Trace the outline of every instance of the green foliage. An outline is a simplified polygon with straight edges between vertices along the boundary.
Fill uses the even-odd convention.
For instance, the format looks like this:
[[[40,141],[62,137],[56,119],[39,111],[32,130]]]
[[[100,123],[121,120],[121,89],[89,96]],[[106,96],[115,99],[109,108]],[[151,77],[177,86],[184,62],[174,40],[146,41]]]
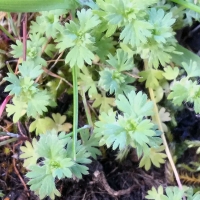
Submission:
[[[66,119],[66,116],[61,116],[59,113],[55,114],[53,112],[52,117],[53,118],[48,117],[42,118],[38,118],[30,124],[29,131],[32,132],[35,130],[36,130],[36,135],[47,132],[49,130],[55,129],[58,132],[62,131],[69,132],[69,131],[72,127],[73,126],[69,123],[65,123]]]
[[[164,71],[163,76],[168,80],[172,80],[176,79],[179,74],[179,70],[178,67],[171,68],[173,67],[170,66],[168,66],[164,68],[165,73]]]
[[[166,187],[166,191],[165,189],[166,194],[164,194],[163,187],[161,186],[159,186],[157,190],[153,187],[152,190],[150,190],[148,191],[148,195],[144,198],[148,199],[155,200],[179,200],[183,198],[184,196],[187,197],[188,200],[198,200],[199,197],[200,199],[200,195],[199,192],[194,193],[192,188],[184,187],[183,190],[181,190],[177,187]]]
[[[162,153],[165,148],[163,145],[159,147],[155,148],[152,147],[150,148],[146,145],[145,144],[143,149],[144,154],[140,162],[140,165],[138,166],[142,167],[144,166],[146,170],[149,170],[151,166],[151,162],[155,165],[153,166],[160,167],[161,162],[162,164],[165,163],[164,157],[165,158],[167,157],[166,154]]]
[[[115,105],[115,99],[111,97],[107,97],[105,93],[101,94],[103,95],[99,94],[93,95],[94,103],[93,101],[92,107],[96,108],[99,107],[99,112],[102,113],[100,112],[105,112],[109,110],[110,108],[111,110],[111,107]]]
[[[147,199],[158,200],[178,200],[182,199],[182,198],[184,195],[184,191],[179,189],[178,187],[167,187],[166,190],[166,195],[164,195],[163,191],[163,187],[161,186],[160,185],[157,192],[153,186],[152,190],[148,191],[148,195],[146,197]]]
[[[41,16],[37,16],[35,23],[33,20],[31,23],[30,32],[32,33],[36,33],[39,35],[46,35],[47,38],[51,38],[49,37],[55,38],[58,32],[57,29],[57,25],[60,24],[60,16],[64,15],[62,14],[67,14],[67,10],[62,10],[58,9],[60,10],[56,10],[41,12]],[[70,5],[70,0],[69,3],[68,5]]]
[[[162,143],[161,134],[157,127],[156,117],[159,117],[164,131],[167,132],[167,126],[163,123],[170,120],[169,113],[162,107],[156,115],[153,109],[153,104],[159,102],[167,96],[174,104],[179,106],[184,102],[194,103],[194,109],[196,113],[200,113],[200,87],[197,82],[200,72],[198,65],[198,58],[176,45],[175,33],[174,29],[182,22],[191,21],[192,17],[198,21],[198,16],[193,13],[190,15],[188,11],[178,7],[172,8],[173,4],[165,1],[151,0],[114,0],[78,1],[68,0],[67,9],[42,12],[36,16],[36,20],[31,22],[29,36],[27,43],[26,61],[22,62],[18,67],[15,75],[10,67],[7,77],[3,79],[9,82],[4,90],[13,96],[11,103],[6,105],[6,110],[9,116],[13,115],[13,123],[17,122],[24,115],[34,118],[29,128],[30,133],[35,131],[39,139],[33,138],[32,142],[27,141],[21,148],[22,153],[19,158],[24,159],[24,165],[29,171],[26,175],[29,180],[30,189],[39,195],[40,199],[49,196],[52,200],[56,196],[60,196],[60,192],[56,189],[55,180],[75,177],[80,179],[84,175],[88,174],[88,169],[85,165],[91,162],[90,157],[96,159],[101,153],[97,146],[105,145],[115,150],[119,150],[118,159],[122,160],[128,153],[131,148],[135,148],[140,161],[139,166],[149,170],[152,164],[157,167],[164,163],[166,157]],[[66,115],[52,114],[52,118],[43,115],[48,111],[48,107],[54,105],[54,97],[58,96],[57,88],[51,88],[51,94],[46,89],[49,81],[55,81],[43,73],[43,67],[48,67],[49,74],[57,78],[59,84],[66,79],[66,66],[72,68],[67,73],[77,72],[78,78],[79,91],[89,97],[88,105],[92,104],[95,113],[100,113],[99,120],[95,122],[94,133],[90,133],[88,129],[79,130],[81,140],[76,140],[76,122],[73,127],[74,133],[64,134],[70,130],[72,125],[66,122]],[[195,194],[187,189],[183,192],[176,187],[168,187],[165,194],[162,187],[158,187],[158,191],[154,188],[148,192],[147,199],[166,200],[179,200],[185,195],[190,199],[199,200],[199,193]],[[16,39],[16,44],[11,45],[11,54],[20,61],[23,56],[24,49],[22,41]],[[155,97],[155,102],[149,101],[146,94],[141,91],[136,93],[135,89],[140,89],[138,82],[145,82],[146,88],[152,89]],[[78,89],[74,95],[74,120],[77,116]],[[178,67],[173,67],[172,60],[178,66],[182,66],[187,75],[182,77],[183,73]],[[63,69],[62,80],[57,74],[61,67]],[[178,53],[183,50],[185,57],[178,58]],[[48,66],[57,58],[59,53],[63,53],[52,66]],[[145,69],[140,68],[141,60],[145,61]],[[64,57],[65,65],[56,63]],[[77,89],[75,80],[72,87]],[[172,80],[171,87],[169,92],[169,84]],[[133,77],[139,77],[137,82]],[[67,93],[72,92],[66,88]],[[63,88],[60,92],[65,93]]]
[[[124,93],[129,93],[132,89],[133,91],[133,87],[127,84],[134,82],[134,78],[130,77],[127,75],[123,74],[123,72],[129,70],[133,69],[134,65],[133,63],[133,59],[128,57],[128,54],[123,51],[124,50],[118,49],[115,56],[109,55],[109,60],[107,60],[107,62],[112,68],[113,69],[107,68],[103,68],[105,69],[100,72],[100,78],[99,83],[98,83],[100,87],[104,89],[105,91],[116,94],[116,95]]]
[[[159,80],[162,80],[163,78],[163,72],[160,70],[148,69],[146,70],[141,72],[138,74],[142,77],[138,80],[141,82],[147,81],[146,82],[145,84],[146,88],[152,88],[154,89],[158,87],[159,85]]]
[[[11,73],[8,73],[8,77],[4,78],[4,80],[8,80],[11,84],[6,87],[4,91],[10,91],[10,95],[14,94],[13,101],[13,105],[9,104],[7,104],[7,108],[8,116],[13,115],[13,121],[16,122],[25,114],[27,113],[27,116],[35,118],[47,111],[47,106],[53,105],[52,104],[51,97],[49,93],[45,90],[43,90],[39,89],[38,85],[34,81],[35,78],[42,74],[42,69],[41,65],[37,65],[35,66],[33,61],[24,61],[19,67],[19,71],[21,75],[21,76],[17,77],[17,76]]]
[[[83,10],[77,12],[78,20],[78,22],[70,21],[71,22],[65,24],[65,27],[63,27],[59,26],[60,35],[57,39],[56,41],[58,42],[57,48],[58,48],[60,52],[66,49],[66,48],[70,48],[70,50],[66,57],[65,62],[69,63],[70,67],[72,67],[76,65],[80,68],[84,67],[84,62],[85,62],[90,65],[92,64],[92,60],[94,59],[94,54],[93,52],[95,48],[95,39],[92,35],[92,29],[97,26],[100,22],[100,21],[97,16],[92,13],[92,10],[88,9],[89,10],[81,9]]]
[[[43,47],[47,41],[47,39],[39,34],[32,33],[34,34],[31,35],[30,33],[30,40],[27,40],[27,50],[26,59],[29,61],[33,61],[34,63],[34,65],[41,65],[46,66],[47,63],[46,62],[41,56]],[[23,55],[23,45],[21,41],[17,40],[17,45],[11,45],[12,49],[11,54],[16,58],[22,57]]]
[[[152,102],[147,101],[147,96],[141,92],[136,93],[133,91],[126,96],[122,95],[118,95],[116,102],[117,108],[124,114],[117,114],[111,110],[107,112],[102,112],[99,117],[99,121],[96,122],[94,131],[96,135],[96,137],[100,139],[99,145],[104,145],[105,143],[108,147],[112,146],[113,151],[118,148],[121,151],[129,146],[137,149],[138,157],[141,157],[143,152],[145,156],[143,158],[140,163],[141,167],[145,165],[146,170],[150,168],[150,162],[157,166],[164,162],[163,158],[166,157],[163,153],[157,153],[162,151],[164,149],[158,145],[162,144],[159,139],[158,134],[153,123],[145,117],[152,116],[153,112],[153,106]],[[146,158],[152,153],[153,156],[148,159]],[[147,146],[155,147],[151,149]],[[159,141],[158,144],[153,140]]]
[[[95,159],[97,159],[97,155],[101,155],[101,151],[97,149],[99,141],[95,136],[94,134],[90,135],[89,130],[90,129],[85,129],[81,131],[80,130],[80,134],[82,141],[83,146],[85,147],[87,151],[91,153],[91,156]]]
[[[25,175],[31,180],[27,183],[30,185],[31,190],[35,191],[40,197],[42,199],[47,196],[50,196],[53,200],[55,196],[60,196],[59,192],[55,186],[55,179],[61,179],[65,177],[71,178],[73,175],[81,179],[82,174],[88,174],[88,168],[82,164],[87,164],[92,161],[88,158],[91,155],[79,141],[77,141],[77,146],[76,150],[77,156],[76,162],[74,159],[73,161],[72,146],[72,140],[70,137],[66,137],[65,133],[63,132],[58,135],[57,131],[53,130],[41,135],[39,140],[33,139],[32,144],[26,140],[26,146],[20,148],[23,153],[19,157],[25,159],[24,166],[31,170]],[[94,142],[89,142],[90,146],[94,145]],[[58,146],[55,148],[55,144]]]
[[[199,97],[200,91],[200,87],[197,83],[197,81],[193,81],[193,79],[191,80],[190,78],[196,77],[200,75],[200,71],[197,66],[197,63],[191,61],[189,66],[185,63],[182,63],[183,66],[187,74],[187,76],[183,78],[179,81],[174,81],[174,82],[171,88],[171,92],[168,97],[168,99],[172,99],[173,103],[180,106],[184,101],[194,103],[194,109],[196,113],[200,113],[200,95]]]
[[[157,10],[153,8],[149,11],[148,20],[152,27],[151,30],[151,35],[148,37],[147,42],[143,42],[137,49],[137,53],[141,54],[141,58],[149,60],[148,61],[148,63],[150,67],[152,66],[157,69],[160,63],[164,66],[166,65],[165,64],[170,62],[172,56],[168,53],[176,53],[175,48],[176,41],[174,37],[174,33],[172,29],[172,25],[175,21],[175,20],[170,12],[165,15],[165,11],[161,9]]]
[[[78,83],[80,88],[83,89],[84,93],[85,92],[89,91],[88,92],[89,97],[92,98],[93,96],[98,94],[97,87],[97,83],[92,78],[92,74],[90,74],[88,69],[85,66],[81,68],[81,72],[79,74],[79,81]]]
[[[0,190],[0,197],[3,197],[4,195],[2,192],[2,190]]]

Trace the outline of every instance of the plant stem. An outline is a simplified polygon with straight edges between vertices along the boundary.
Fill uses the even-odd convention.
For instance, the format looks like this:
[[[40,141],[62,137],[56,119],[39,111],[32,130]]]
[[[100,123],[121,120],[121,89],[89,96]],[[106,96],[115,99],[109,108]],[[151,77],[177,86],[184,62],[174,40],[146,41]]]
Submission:
[[[73,152],[74,160],[76,160],[76,149],[77,135],[78,119],[78,94],[77,77],[77,70],[78,72],[77,66],[75,66],[72,68],[73,82]]]
[[[171,0],[171,1],[181,5],[186,8],[190,9],[196,12],[200,13],[200,7],[192,3],[190,3],[184,0]]]
[[[4,33],[14,42],[16,42],[15,38],[2,26],[0,24],[0,30]]]
[[[18,33],[17,35],[17,30],[15,29],[17,29],[13,21],[12,17],[10,13],[7,13],[9,23],[10,23],[11,28],[14,35],[19,37]]]
[[[93,124],[90,111],[87,103],[84,90],[82,88],[81,92],[82,90],[82,98],[85,111],[87,119],[87,120],[89,124],[92,128],[94,127]]]
[[[77,133],[81,131],[82,130],[88,129],[92,128],[92,127],[88,125],[84,125],[84,126],[78,129],[77,128]],[[62,139],[69,137],[73,135],[73,132],[71,132],[65,135],[66,136],[59,138]],[[0,132],[0,136],[1,134],[3,132]],[[7,135],[7,134],[6,133],[6,135]]]
[[[152,88],[148,88],[151,100],[153,101],[154,107],[154,115],[158,126],[160,131],[162,132],[161,136],[163,143],[165,147],[165,151],[171,166],[173,171],[178,185],[181,190],[183,189],[182,183],[181,183],[179,175],[173,160],[172,156],[170,152],[166,138],[164,134],[164,133],[160,117],[159,118],[159,114],[157,104],[155,100],[155,96],[154,92]],[[148,69],[148,64],[147,60],[144,60],[145,65],[145,69]],[[185,200],[185,197],[182,198]]]
[[[0,142],[0,146],[2,146],[8,144],[12,142],[14,142],[18,140],[17,138],[13,138]]]
[[[154,115],[158,125],[159,129],[162,133],[161,137],[163,141],[163,145],[164,143],[166,153],[172,168],[178,185],[180,189],[182,189],[182,185],[180,180],[179,175],[176,168],[172,157],[169,149],[168,144],[165,137],[163,129],[159,115],[158,109],[154,96],[155,96],[154,94],[154,90],[153,92],[152,88],[149,88],[150,97],[154,104],[154,114],[156,115]]]

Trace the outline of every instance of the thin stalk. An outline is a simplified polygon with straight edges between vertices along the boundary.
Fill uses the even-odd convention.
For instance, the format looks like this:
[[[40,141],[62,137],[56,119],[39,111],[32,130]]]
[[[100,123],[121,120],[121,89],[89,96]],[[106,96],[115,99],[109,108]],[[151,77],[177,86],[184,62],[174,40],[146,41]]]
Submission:
[[[154,107],[154,115],[160,131],[162,132],[161,136],[163,143],[165,147],[165,151],[171,166],[173,171],[178,185],[181,190],[183,189],[182,183],[181,183],[179,175],[175,165],[171,154],[169,149],[167,141],[165,137],[161,121],[161,118],[160,120],[157,104],[155,99],[155,95],[154,92],[152,88],[149,88],[149,92],[151,100],[153,101]],[[144,61],[145,65],[145,69],[148,69],[148,64],[146,60]],[[182,198],[185,200],[185,197]]]
[[[14,142],[18,140],[17,138],[13,138],[0,142],[0,146],[2,146],[8,144],[12,142]]]
[[[14,42],[16,42],[15,38],[1,25],[0,26],[0,30],[4,33]]]
[[[93,128],[93,124],[91,116],[90,110],[87,103],[84,90],[82,88],[82,98],[85,111],[87,119],[88,122],[91,127]]]
[[[77,135],[78,119],[78,94],[77,75],[78,71],[77,66],[75,66],[72,68],[73,84],[73,156],[75,161],[76,159],[76,149]]]
[[[180,189],[182,189],[182,185],[180,180],[179,175],[176,168],[172,157],[169,149],[168,144],[165,137],[161,121],[159,115],[158,108],[154,97],[155,95],[153,90],[151,89],[153,88],[149,88],[149,91],[150,97],[154,104],[154,114],[156,115],[154,115],[158,125],[159,129],[162,133],[161,137],[163,141],[163,143],[165,147],[165,151],[166,153],[172,168],[178,185]]]
[[[12,30],[14,34],[14,35],[19,37],[17,33],[16,27],[13,21],[12,17],[10,13],[7,13],[8,19],[9,22]]]
[[[192,3],[190,3],[184,0],[171,0],[171,1],[183,6],[184,7],[192,10],[196,12],[200,13],[200,7]]]
[[[77,128],[77,133],[81,131],[82,130],[93,128],[91,127],[92,126],[86,125],[82,127],[78,129]],[[73,134],[73,132],[71,132],[67,134],[60,138],[60,139],[64,139],[72,136]],[[1,131],[0,133],[1,135]]]

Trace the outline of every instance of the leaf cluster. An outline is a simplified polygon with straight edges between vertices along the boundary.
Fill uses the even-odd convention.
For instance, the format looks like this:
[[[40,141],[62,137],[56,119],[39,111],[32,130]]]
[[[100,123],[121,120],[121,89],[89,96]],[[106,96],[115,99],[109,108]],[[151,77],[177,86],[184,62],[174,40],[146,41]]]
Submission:
[[[160,153],[165,149],[161,146],[161,140],[159,137],[160,134],[153,123],[147,117],[152,116],[153,112],[153,103],[147,100],[147,96],[141,92],[136,93],[133,91],[129,93],[128,92],[127,96],[120,94],[116,101],[117,108],[119,109],[120,113],[116,114],[112,109],[107,112],[102,112],[99,117],[99,121],[96,122],[94,131],[96,135],[96,137],[100,139],[99,144],[101,146],[105,144],[108,148],[112,146],[113,151],[118,148],[121,151],[126,148],[130,146],[137,149],[138,157],[142,157],[142,160],[140,162],[140,167],[145,166],[145,169],[148,170],[153,162],[154,166],[160,167],[160,163],[164,163],[164,158],[167,156],[163,153]]]
[[[187,74],[188,75],[184,77],[180,80],[179,81],[175,80],[171,87],[171,91],[168,97],[168,99],[171,99],[174,104],[179,106],[183,103],[181,102],[189,102],[194,103],[194,109],[196,113],[200,113],[200,103],[200,87],[195,79],[195,77],[196,77],[200,76],[200,70],[196,62],[190,61],[190,64],[182,63],[182,65]]]
[[[162,186],[159,186],[157,190],[153,187],[152,190],[149,190],[148,193],[145,198],[147,199],[156,200],[179,200],[183,198],[183,197],[187,197],[188,200],[198,200],[200,197],[200,193],[198,192],[194,193],[192,189],[187,187],[185,187],[181,190],[177,187],[172,187],[168,186],[165,191],[167,193],[165,194],[164,195],[164,191]]]
[[[6,111],[8,112],[8,116],[13,115],[13,121],[16,122],[25,114],[29,117],[37,118],[40,115],[47,111],[47,106],[51,106],[52,102],[50,94],[45,90],[40,89],[38,84],[34,81],[37,77],[41,75],[43,71],[41,65],[37,65],[32,61],[23,61],[21,65],[19,65],[19,70],[20,74],[21,75],[17,76],[12,72],[13,73],[8,73],[8,77],[4,78],[4,80],[6,80],[11,83],[5,88],[5,91],[9,92],[10,95],[14,95],[13,100],[13,105],[11,104],[7,104],[7,108]]]
[[[60,196],[60,192],[56,189],[55,182],[56,179],[71,178],[74,176],[78,178],[82,178],[82,175],[88,174],[88,169],[85,165],[92,161],[88,158],[91,156],[96,159],[96,155],[100,155],[100,151],[96,148],[98,141],[92,136],[90,137],[88,131],[82,131],[81,136],[83,143],[82,145],[80,140],[76,142],[76,160],[74,160],[72,148],[73,142],[72,138],[63,132],[62,131],[59,135],[56,130],[51,130],[53,131],[48,131],[44,134],[40,135],[40,137],[38,141],[34,138],[32,142],[26,141],[24,146],[20,148],[23,153],[19,157],[25,159],[24,166],[30,171],[25,175],[30,179],[28,183],[30,186],[31,190],[35,191],[40,197],[42,199],[47,196],[50,196],[53,200],[55,196]],[[56,143],[56,148],[54,147]]]

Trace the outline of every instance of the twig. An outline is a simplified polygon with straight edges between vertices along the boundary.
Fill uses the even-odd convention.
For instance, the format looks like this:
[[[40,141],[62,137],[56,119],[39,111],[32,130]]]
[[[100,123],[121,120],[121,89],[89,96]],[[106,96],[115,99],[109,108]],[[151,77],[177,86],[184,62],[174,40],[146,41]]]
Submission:
[[[60,79],[66,83],[71,87],[73,87],[73,85],[65,79],[58,75],[50,71],[44,67],[43,68],[44,72],[48,74],[53,77]]]
[[[130,194],[132,191],[133,190],[139,187],[140,186],[134,185],[132,186],[127,189],[120,190],[116,191],[111,188],[108,183],[103,172],[97,171],[94,172],[95,181],[100,183],[108,193],[109,194],[114,197]]]
[[[156,103],[155,99],[154,95],[155,96],[154,92],[152,88],[149,88],[149,91],[150,97],[154,105],[154,114],[156,121],[158,125],[159,130],[162,132],[161,136],[163,143],[165,147],[165,151],[172,168],[178,185],[181,190],[183,189],[183,187],[177,170],[175,165],[171,154],[169,149],[167,141],[165,137],[162,125],[161,120],[159,116],[158,108]],[[144,61],[145,65],[145,69],[148,69],[148,65],[147,60]],[[182,198],[185,200],[185,197]]]
[[[26,185],[19,172],[16,166],[16,161],[14,157],[13,157],[12,161],[14,169],[16,174],[20,180],[22,184],[23,185],[26,192],[27,192],[28,196],[30,196],[28,192],[28,189]],[[23,142],[21,142],[20,140],[20,142],[14,145],[13,148],[13,154],[15,154],[15,147]]]

